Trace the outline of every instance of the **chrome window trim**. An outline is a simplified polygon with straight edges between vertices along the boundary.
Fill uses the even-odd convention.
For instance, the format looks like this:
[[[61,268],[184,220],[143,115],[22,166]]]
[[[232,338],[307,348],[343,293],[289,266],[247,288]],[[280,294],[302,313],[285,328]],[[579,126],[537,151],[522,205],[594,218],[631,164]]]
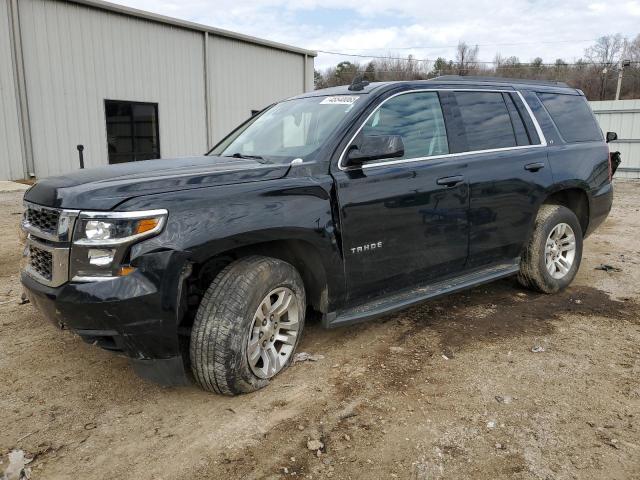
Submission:
[[[416,162],[469,155],[535,148],[546,147],[548,144],[541,128],[530,107],[524,98],[520,91],[504,89],[453,88],[431,88],[429,89],[416,89],[399,92],[390,96],[381,102],[366,118],[361,124],[349,141],[343,150],[339,158],[338,164],[338,168],[343,171],[347,171],[357,169],[365,169],[388,165],[393,165]],[[370,163],[366,163],[358,167],[344,167],[343,161],[347,151],[350,146],[372,116],[388,101],[398,96],[412,93],[427,92],[456,92],[459,91],[486,92],[517,94],[524,105],[527,112],[532,121],[540,140],[539,144],[470,151],[430,156],[396,160],[380,161]]]
[[[73,245],[84,246],[94,246],[98,247],[107,246],[120,246],[157,234],[162,231],[167,221],[168,213],[167,209],[155,209],[153,210],[122,212],[81,211],[78,220],[92,219],[119,220],[126,219],[142,219],[160,217],[160,220],[154,228],[145,232],[121,238],[95,241],[84,239],[73,240]]]
[[[58,247],[40,242],[29,234],[27,238],[27,251],[29,251],[28,247],[32,245],[40,249],[51,253],[52,257],[51,274],[51,280],[41,275],[31,267],[30,260],[25,267],[24,271],[40,283],[50,287],[57,287],[67,282],[69,273],[69,256],[70,250],[68,246],[62,247]]]

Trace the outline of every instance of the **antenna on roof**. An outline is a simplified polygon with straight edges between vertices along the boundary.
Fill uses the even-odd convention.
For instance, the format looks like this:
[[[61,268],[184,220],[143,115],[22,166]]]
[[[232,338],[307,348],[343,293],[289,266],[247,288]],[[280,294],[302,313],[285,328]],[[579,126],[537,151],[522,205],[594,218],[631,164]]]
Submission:
[[[353,91],[359,91],[363,90],[365,86],[369,85],[370,81],[364,80],[362,74],[357,74],[348,88],[348,90]]]

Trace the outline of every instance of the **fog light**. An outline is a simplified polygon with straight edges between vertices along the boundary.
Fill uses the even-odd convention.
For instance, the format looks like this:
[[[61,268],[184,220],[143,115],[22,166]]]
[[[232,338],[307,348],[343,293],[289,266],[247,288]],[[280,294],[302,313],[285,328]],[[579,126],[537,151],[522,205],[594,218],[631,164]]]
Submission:
[[[113,262],[115,251],[114,249],[88,249],[88,259],[90,264],[96,266],[108,266]]]

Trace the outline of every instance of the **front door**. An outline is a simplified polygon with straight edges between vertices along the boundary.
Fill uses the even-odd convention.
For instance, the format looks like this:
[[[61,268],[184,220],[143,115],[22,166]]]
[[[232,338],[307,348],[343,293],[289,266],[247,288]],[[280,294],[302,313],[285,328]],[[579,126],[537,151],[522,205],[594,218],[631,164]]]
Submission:
[[[434,91],[405,92],[389,98],[370,115],[352,143],[357,146],[364,136],[387,135],[401,135],[405,149],[404,157],[378,160],[356,168],[346,168],[334,171],[340,207],[341,229],[350,301],[359,301],[454,274],[464,268],[468,247],[468,226],[467,215],[469,190],[464,174],[464,163],[450,156],[445,122],[438,93]]]

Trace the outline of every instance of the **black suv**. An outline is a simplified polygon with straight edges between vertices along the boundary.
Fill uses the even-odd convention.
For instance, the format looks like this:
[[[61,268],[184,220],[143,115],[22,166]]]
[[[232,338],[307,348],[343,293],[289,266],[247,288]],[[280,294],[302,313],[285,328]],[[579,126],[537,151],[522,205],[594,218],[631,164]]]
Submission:
[[[168,385],[187,383],[189,369],[202,389],[232,395],[261,388],[290,363],[301,337],[306,315],[317,314],[325,327],[337,327],[383,315],[435,297],[515,274],[524,286],[546,293],[558,292],[572,281],[580,265],[584,238],[604,220],[612,205],[612,169],[608,146],[582,92],[562,84],[462,77],[441,77],[430,81],[371,83],[359,80],[348,86],[314,91],[273,105],[246,121],[203,157],[143,161],[87,170],[40,181],[26,192],[23,227],[28,233],[23,283],[32,302],[60,327],[71,329],[86,341],[129,356],[139,375]]]

